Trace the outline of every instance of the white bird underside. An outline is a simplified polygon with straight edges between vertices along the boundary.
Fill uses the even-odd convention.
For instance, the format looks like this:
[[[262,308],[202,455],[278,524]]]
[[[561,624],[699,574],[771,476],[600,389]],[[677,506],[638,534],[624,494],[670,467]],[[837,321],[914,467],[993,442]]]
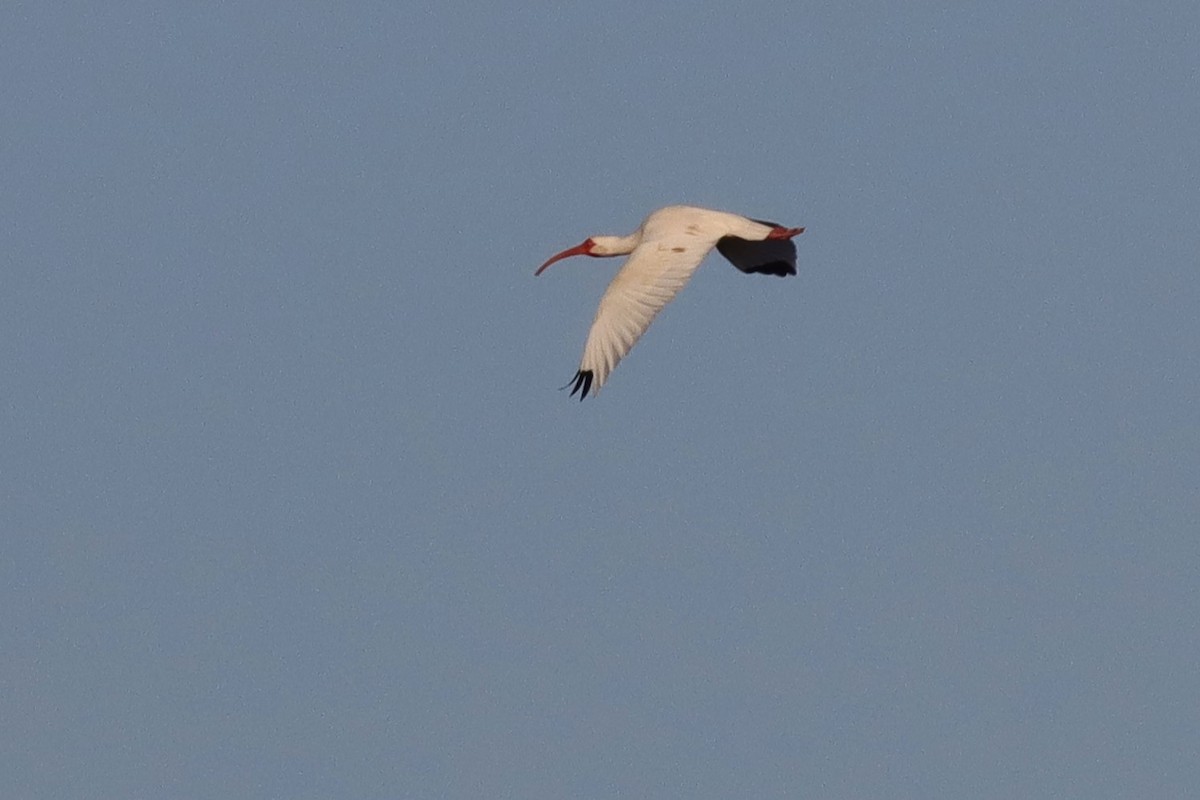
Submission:
[[[743,272],[783,276],[796,274],[796,252],[791,237],[803,232],[803,228],[788,228],[727,213],[685,206],[671,206],[652,213],[630,237],[595,237],[546,261],[539,273],[556,260],[572,255],[630,255],[604,293],[588,335],[579,369],[569,384],[582,398],[598,392],[614,369],[648,328],[658,313],[680,292],[713,247]]]

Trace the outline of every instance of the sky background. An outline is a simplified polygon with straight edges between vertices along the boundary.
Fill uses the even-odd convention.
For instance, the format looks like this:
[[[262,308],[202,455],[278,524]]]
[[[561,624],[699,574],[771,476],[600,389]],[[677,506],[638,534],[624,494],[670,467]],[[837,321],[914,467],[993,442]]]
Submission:
[[[1200,777],[1200,7],[1195,3],[735,3],[427,3],[292,4],[6,3],[0,21],[0,796],[108,798],[1195,798]],[[595,305],[619,264],[579,258],[533,279],[544,258],[593,234],[628,234],[651,209],[681,201],[802,226],[798,278],[744,276],[714,255],[595,398],[579,404],[557,390],[575,371]]]

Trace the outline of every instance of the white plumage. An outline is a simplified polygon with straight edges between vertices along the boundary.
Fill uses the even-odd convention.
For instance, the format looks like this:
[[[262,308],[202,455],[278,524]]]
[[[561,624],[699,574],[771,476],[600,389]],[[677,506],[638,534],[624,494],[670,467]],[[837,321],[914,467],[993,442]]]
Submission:
[[[796,250],[791,238],[803,232],[804,228],[789,228],[720,211],[687,206],[670,206],[651,213],[633,234],[624,237],[595,236],[550,258],[534,274],[539,274],[556,261],[575,255],[602,257],[630,255],[602,297],[584,348],[580,366],[572,380],[572,395],[581,391],[581,398],[597,393],[617,364],[627,354],[661,310],[684,287],[704,258],[715,247],[742,272],[783,276],[796,274]]]

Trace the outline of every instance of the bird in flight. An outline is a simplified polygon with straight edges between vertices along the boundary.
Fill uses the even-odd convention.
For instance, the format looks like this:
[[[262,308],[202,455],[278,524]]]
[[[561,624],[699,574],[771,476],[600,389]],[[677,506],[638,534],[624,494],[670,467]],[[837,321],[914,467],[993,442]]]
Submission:
[[[790,228],[730,213],[688,206],[670,206],[652,212],[630,236],[594,236],[551,257],[534,272],[538,276],[556,261],[580,254],[594,257],[629,256],[603,295],[590,330],[579,369],[567,385],[572,386],[571,397],[579,392],[581,400],[597,393],[615,367],[639,339],[656,316],[686,284],[707,254],[714,248],[743,273],[759,273],[783,277],[796,274],[796,248],[791,239],[805,231],[803,227]]]

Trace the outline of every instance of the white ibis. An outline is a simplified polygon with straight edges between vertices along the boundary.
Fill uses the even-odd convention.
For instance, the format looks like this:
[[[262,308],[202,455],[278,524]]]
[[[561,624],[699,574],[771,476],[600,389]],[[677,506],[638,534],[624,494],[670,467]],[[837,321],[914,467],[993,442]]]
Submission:
[[[571,397],[580,392],[580,400],[597,393],[615,367],[647,329],[657,314],[683,288],[713,246],[741,272],[781,276],[796,275],[796,250],[791,238],[804,232],[804,227],[790,228],[725,212],[687,206],[669,206],[651,213],[633,233],[627,236],[593,236],[576,246],[554,255],[537,269],[536,276],[561,259],[578,255],[597,257],[630,255],[604,293],[589,333],[579,369],[567,385],[572,386]]]

